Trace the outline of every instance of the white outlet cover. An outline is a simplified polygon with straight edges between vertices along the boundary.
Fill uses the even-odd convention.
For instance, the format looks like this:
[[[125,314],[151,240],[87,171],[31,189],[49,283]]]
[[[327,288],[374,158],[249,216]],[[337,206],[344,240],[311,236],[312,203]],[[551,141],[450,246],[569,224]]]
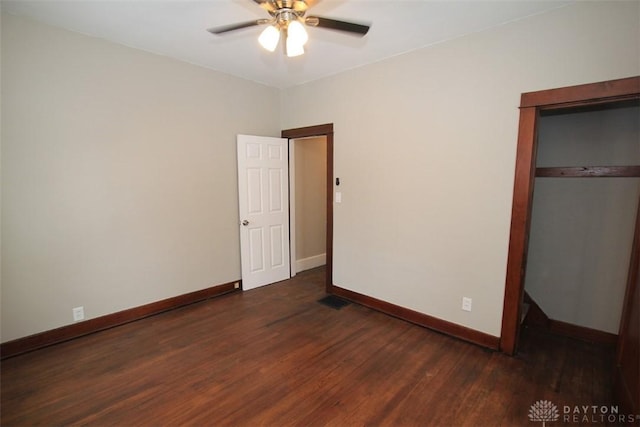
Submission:
[[[463,297],[462,300],[462,310],[467,311],[471,311],[472,307],[472,299],[467,297]]]
[[[73,320],[75,321],[79,321],[84,320],[84,309],[81,305],[81,307],[76,307],[72,309],[73,316]]]

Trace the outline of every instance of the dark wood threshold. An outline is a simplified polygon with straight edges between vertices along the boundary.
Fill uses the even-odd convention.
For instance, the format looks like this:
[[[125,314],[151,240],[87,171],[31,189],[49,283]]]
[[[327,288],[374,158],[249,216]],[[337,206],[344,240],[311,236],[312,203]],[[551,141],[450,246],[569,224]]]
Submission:
[[[241,280],[215,286],[125,310],[76,323],[6,342],[0,345],[0,358],[4,359],[90,334],[138,320],[154,315],[241,289],[242,285]]]
[[[524,324],[529,327],[547,331],[554,334],[569,337],[596,344],[610,346],[616,346],[618,339],[618,335],[590,328],[552,319],[548,317],[535,301],[531,297],[525,290],[524,301],[530,305],[529,312],[524,320]]]
[[[640,166],[590,166],[586,167],[537,167],[535,177],[555,177],[557,178],[564,177],[640,177]]]
[[[574,338],[593,343],[610,346],[617,346],[618,335],[582,326],[572,324],[561,321],[550,319],[549,322],[549,331],[555,334]]]
[[[362,305],[409,322],[443,333],[450,336],[494,350],[498,350],[499,346],[499,338],[488,334],[418,312],[384,301],[339,287],[334,284],[332,288],[332,293]]]
[[[618,335],[565,322],[551,319],[547,319],[546,326],[536,321],[531,321],[526,318],[524,325],[531,328],[548,331],[550,333],[576,339],[587,342],[600,345],[614,347],[617,345]]]

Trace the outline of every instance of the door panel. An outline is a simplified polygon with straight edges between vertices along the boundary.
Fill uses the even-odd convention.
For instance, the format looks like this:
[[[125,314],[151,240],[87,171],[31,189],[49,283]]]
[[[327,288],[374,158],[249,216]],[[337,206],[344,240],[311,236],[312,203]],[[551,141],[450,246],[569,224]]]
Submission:
[[[284,227],[279,225],[275,225],[270,227],[271,233],[271,268],[275,268],[283,266],[285,253],[284,248],[285,244],[284,239]]]
[[[259,168],[247,169],[247,185],[248,197],[247,195],[248,204],[247,213],[257,215],[262,214],[262,193],[261,172]]]
[[[269,169],[269,189],[270,213],[279,213],[284,210],[282,188],[284,187],[284,183],[282,177],[282,170],[276,169]]]
[[[288,165],[287,147],[288,139],[243,135],[237,136],[238,159],[238,176],[241,254],[243,289],[247,290],[290,278],[289,263]]]

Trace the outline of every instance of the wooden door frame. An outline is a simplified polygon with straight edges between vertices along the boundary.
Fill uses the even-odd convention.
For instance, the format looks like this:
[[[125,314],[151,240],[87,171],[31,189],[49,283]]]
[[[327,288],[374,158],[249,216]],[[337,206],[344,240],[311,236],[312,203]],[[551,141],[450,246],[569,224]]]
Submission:
[[[326,183],[326,281],[325,289],[327,293],[331,293],[333,288],[332,278],[333,252],[333,137],[334,133],[333,128],[333,123],[291,129],[281,130],[281,138],[295,139],[319,136],[326,136],[326,154],[327,158]]]
[[[519,131],[518,136],[510,234],[500,344],[500,351],[512,355],[516,353],[519,334],[521,310],[524,294],[524,282],[531,217],[533,191],[536,168],[537,135],[540,111],[557,111],[580,107],[597,106],[605,106],[623,101],[640,99],[640,76],[616,80],[533,92],[523,93],[521,97]]]
[[[621,369],[623,362],[623,353],[628,342],[624,338],[628,332],[632,319],[631,310],[633,297],[638,298],[638,286],[640,270],[640,200],[636,217],[634,237],[632,249],[627,282],[627,286],[624,299],[625,303],[623,307],[621,318],[621,323],[619,329],[613,388],[614,396],[618,399],[626,413],[634,414],[638,414],[640,402],[634,402],[627,382]]]

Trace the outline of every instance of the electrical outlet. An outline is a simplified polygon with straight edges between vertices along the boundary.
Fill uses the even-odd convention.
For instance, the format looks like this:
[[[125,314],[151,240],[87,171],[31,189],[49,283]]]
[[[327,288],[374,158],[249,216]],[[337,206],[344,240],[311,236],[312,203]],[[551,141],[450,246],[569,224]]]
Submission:
[[[74,323],[75,322],[83,320],[84,320],[85,316],[84,313],[84,309],[81,305],[80,307],[76,307],[72,309]]]
[[[472,299],[467,297],[463,297],[462,300],[462,310],[471,312],[470,311],[472,310]]]
[[[235,282],[234,285],[234,289],[239,289],[240,287],[240,286],[239,282]]]

